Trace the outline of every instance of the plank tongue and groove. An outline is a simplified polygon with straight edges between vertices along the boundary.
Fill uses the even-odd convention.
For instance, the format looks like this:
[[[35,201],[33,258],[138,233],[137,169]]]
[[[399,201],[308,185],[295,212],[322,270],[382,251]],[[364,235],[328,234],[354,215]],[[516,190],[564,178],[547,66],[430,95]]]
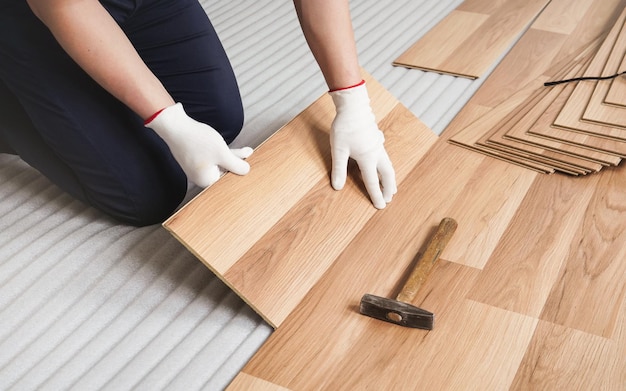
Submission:
[[[324,95],[261,146],[249,159],[253,168],[245,177],[227,175],[214,185],[204,191],[163,224],[171,232],[274,327],[278,327],[332,263],[359,230],[376,212],[359,181],[350,181],[342,191],[336,192],[329,185],[330,152],[327,132],[334,117],[334,106],[329,96]],[[366,76],[373,107],[381,128],[385,133],[387,150],[394,163],[397,179],[400,183],[438,137],[434,134],[371,77]],[[359,177],[356,167],[352,167],[351,177]]]
[[[461,4],[394,61],[394,65],[433,71],[476,79],[485,74],[492,65],[528,27],[549,2],[549,0],[501,0],[497,1],[467,0]]]

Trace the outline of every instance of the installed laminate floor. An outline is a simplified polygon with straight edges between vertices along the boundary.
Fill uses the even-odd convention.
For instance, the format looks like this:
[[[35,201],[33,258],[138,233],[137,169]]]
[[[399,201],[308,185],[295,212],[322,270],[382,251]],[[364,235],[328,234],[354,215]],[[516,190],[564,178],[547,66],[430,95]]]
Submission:
[[[402,169],[398,195],[384,210],[368,213],[367,199],[355,180],[342,196],[351,199],[349,207],[337,198],[337,210],[329,210],[328,168],[321,161],[300,175],[320,181],[324,187],[298,187],[280,199],[277,215],[240,208],[246,225],[258,220],[260,232],[243,236],[249,242],[242,254],[212,249],[215,244],[206,235],[193,207],[173,219],[173,232],[201,257],[212,256],[209,266],[226,264],[222,276],[253,303],[278,328],[231,384],[230,389],[463,389],[584,389],[623,390],[626,378],[626,247],[626,198],[623,191],[626,174],[625,167],[607,167],[595,174],[583,176],[545,175],[450,144],[449,139],[470,125],[494,112],[507,116],[502,107],[515,108],[533,94],[524,88],[530,81],[549,76],[536,61],[529,61],[524,75],[496,71],[437,140]],[[455,218],[460,224],[433,273],[413,303],[436,314],[434,331],[403,328],[363,316],[358,311],[359,300],[364,293],[392,297],[439,221],[446,216]],[[293,122],[303,138],[299,143],[306,158],[325,155],[327,151],[314,148],[319,123],[306,111]],[[552,49],[543,66],[581,51],[594,40],[568,39],[568,34],[547,35],[563,44]],[[279,158],[267,158],[263,148],[276,148],[270,141],[259,148],[259,156],[267,165],[261,174],[280,169],[298,184],[299,168],[279,167]],[[414,120],[411,116],[382,116],[390,136]],[[224,186],[210,189],[192,203],[199,205],[210,200],[212,189],[218,198],[238,195]],[[293,290],[275,290],[264,279],[307,287],[293,296]],[[385,114],[394,100],[375,100],[376,112]],[[607,13],[605,27],[623,7],[623,2],[613,1],[613,12]],[[400,151],[395,143],[404,144],[403,138],[390,137],[391,151]],[[251,266],[230,274],[230,267],[241,262]],[[428,133],[416,123],[417,134]],[[300,271],[284,277],[285,269]],[[200,225],[184,223],[198,219]],[[508,88],[488,89],[497,84]],[[519,92],[519,101],[509,98]],[[194,228],[181,234],[186,225]],[[270,206],[278,202],[269,196]]]

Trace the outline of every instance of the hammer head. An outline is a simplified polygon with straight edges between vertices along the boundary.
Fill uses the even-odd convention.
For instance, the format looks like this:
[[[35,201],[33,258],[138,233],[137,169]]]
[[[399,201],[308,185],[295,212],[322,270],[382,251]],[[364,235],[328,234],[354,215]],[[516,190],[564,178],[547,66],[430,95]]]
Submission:
[[[365,294],[361,299],[360,308],[360,313],[377,319],[397,324],[403,326],[429,330],[433,330],[434,314],[430,312],[401,301],[381,297],[369,294]]]

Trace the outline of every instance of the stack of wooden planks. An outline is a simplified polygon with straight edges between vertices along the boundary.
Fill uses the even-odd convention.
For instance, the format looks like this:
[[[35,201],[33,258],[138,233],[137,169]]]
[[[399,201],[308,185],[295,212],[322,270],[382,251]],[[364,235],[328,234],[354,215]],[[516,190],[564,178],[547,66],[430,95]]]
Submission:
[[[560,59],[489,113],[473,122],[449,139],[452,143],[544,173],[560,172],[575,175],[583,175],[600,171],[604,167],[618,165],[626,154],[626,80],[623,76],[604,80],[590,80],[576,81],[577,78],[605,77],[626,70],[626,28],[624,24],[626,12],[621,12],[613,24],[608,24],[605,32],[586,46]],[[517,52],[531,51],[530,45],[540,44],[542,37],[548,35],[540,18],[518,44]],[[545,87],[545,82],[564,79],[574,81]]]

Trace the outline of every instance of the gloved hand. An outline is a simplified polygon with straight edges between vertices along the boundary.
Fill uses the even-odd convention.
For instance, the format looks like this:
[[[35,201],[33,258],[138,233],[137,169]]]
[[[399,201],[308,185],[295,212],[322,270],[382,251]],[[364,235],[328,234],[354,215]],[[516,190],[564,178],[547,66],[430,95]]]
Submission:
[[[239,175],[244,175],[249,172],[250,166],[244,159],[250,156],[253,152],[252,148],[230,149],[221,135],[210,126],[190,118],[185,112],[181,103],[177,103],[164,109],[153,118],[148,120],[145,125],[153,130],[163,139],[170,149],[173,155],[187,176],[189,181],[201,187],[210,186],[218,180],[224,172],[229,171]]]
[[[330,137],[332,160],[331,182],[334,189],[339,190],[343,188],[346,180],[348,159],[352,158],[357,162],[366,188],[372,202],[376,208],[383,209],[397,191],[395,173],[392,164],[384,147],[384,135],[378,127],[373,113],[370,106],[370,102],[365,83],[363,82],[354,87],[329,92],[335,105],[337,114],[331,126]]]

